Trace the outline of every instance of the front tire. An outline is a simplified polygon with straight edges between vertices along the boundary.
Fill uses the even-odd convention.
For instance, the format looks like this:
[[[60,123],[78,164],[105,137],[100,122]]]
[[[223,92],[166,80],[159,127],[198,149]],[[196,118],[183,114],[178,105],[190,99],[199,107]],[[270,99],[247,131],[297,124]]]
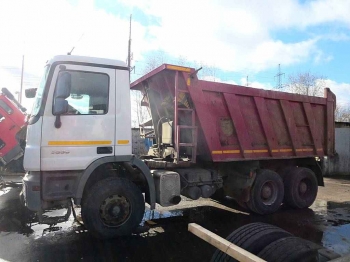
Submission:
[[[263,169],[258,171],[257,175],[252,188],[250,192],[250,198],[248,202],[247,201],[247,206],[254,212],[262,215],[276,212],[279,208],[283,200],[284,194],[284,187],[282,179],[277,173],[271,170]]]
[[[136,185],[127,179],[111,177],[98,182],[90,188],[82,202],[82,217],[85,227],[95,236],[104,239],[113,238],[119,236],[130,235],[135,228],[139,225],[144,215],[145,205],[142,193]]]

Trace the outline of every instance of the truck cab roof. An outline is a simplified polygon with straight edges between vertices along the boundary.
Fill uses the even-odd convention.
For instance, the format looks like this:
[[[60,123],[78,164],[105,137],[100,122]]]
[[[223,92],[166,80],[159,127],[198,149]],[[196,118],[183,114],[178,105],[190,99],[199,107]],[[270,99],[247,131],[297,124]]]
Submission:
[[[52,64],[56,62],[73,62],[90,64],[101,65],[109,67],[109,66],[114,67],[120,67],[127,68],[127,66],[125,62],[118,60],[109,59],[105,58],[101,58],[85,56],[67,55],[57,55],[59,56],[55,56],[46,63],[48,64]]]

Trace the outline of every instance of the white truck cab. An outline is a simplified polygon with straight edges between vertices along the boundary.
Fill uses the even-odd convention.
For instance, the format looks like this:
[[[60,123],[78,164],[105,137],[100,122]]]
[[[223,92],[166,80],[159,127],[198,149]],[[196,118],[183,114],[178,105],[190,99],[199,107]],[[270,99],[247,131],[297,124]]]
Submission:
[[[45,68],[45,73],[36,96],[28,128],[28,143],[26,149],[27,153],[24,160],[24,167],[28,171],[84,170],[94,161],[104,155],[122,155],[131,154],[131,133],[129,78],[128,69],[124,62],[106,59],[65,55],[55,57],[48,62]],[[58,116],[54,115],[55,106],[61,106],[62,100],[66,101],[67,111]],[[68,77],[71,84],[70,90],[59,90],[60,85],[64,85],[63,81],[68,82]],[[64,97],[57,96],[61,92],[65,91]]]
[[[97,208],[101,210],[96,213],[102,213],[103,222],[98,229],[91,229],[99,236],[108,237],[127,233],[139,223],[144,213],[144,200],[142,194],[135,184],[124,178],[126,171],[134,172],[136,167],[143,172],[134,180],[151,181],[150,171],[143,162],[132,156],[131,129],[129,70],[124,62],[107,59],[79,56],[63,55],[55,57],[46,63],[44,75],[36,92],[35,99],[27,131],[27,141],[24,160],[24,167],[27,172],[23,180],[23,199],[27,208],[40,213],[46,209],[59,204],[69,205],[71,197],[78,204],[85,205],[84,221],[87,226],[94,224],[90,209]],[[107,187],[116,183],[115,179],[107,180],[117,172],[121,183],[115,187],[123,187],[121,191],[132,188],[139,194],[125,197],[122,193],[110,196],[105,196],[103,190],[92,190],[90,195],[88,188],[93,186],[103,177]],[[149,184],[147,195],[152,208],[155,204],[154,183]],[[104,203],[95,205],[91,202],[98,200],[98,194]],[[84,194],[88,200],[84,203],[80,203]],[[107,202],[101,198],[112,198]],[[110,231],[109,235],[105,234],[103,230]],[[117,228],[114,232],[107,228]]]

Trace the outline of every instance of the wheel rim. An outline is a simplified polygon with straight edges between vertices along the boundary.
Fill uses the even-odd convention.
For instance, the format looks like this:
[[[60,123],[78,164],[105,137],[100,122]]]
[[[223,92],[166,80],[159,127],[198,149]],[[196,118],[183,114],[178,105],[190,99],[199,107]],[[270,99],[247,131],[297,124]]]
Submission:
[[[119,226],[123,224],[127,221],[130,216],[131,212],[131,207],[130,203],[126,197],[118,195],[112,195],[105,199],[102,203],[100,207],[100,217],[104,224],[108,226],[114,227]]]
[[[298,187],[298,191],[300,196],[304,198],[307,197],[308,197],[311,187],[311,181],[308,179],[302,179],[299,184]]]
[[[266,181],[262,186],[261,188],[260,195],[262,202],[266,205],[271,205],[276,202],[277,196],[278,187],[277,184],[275,182],[270,180],[271,181]]]

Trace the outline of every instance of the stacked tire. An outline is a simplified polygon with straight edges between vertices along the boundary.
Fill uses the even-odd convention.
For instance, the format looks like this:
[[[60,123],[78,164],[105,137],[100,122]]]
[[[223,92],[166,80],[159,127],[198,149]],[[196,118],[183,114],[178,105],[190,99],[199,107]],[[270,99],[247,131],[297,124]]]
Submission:
[[[300,238],[295,237],[288,232],[275,226],[263,223],[252,223],[241,227],[231,233],[226,239],[232,243],[269,262],[290,262],[294,261],[309,262],[318,261],[318,253],[316,249],[312,248],[307,242]],[[221,262],[226,261],[232,262],[237,261],[225,253],[217,249],[212,257],[211,262]]]

